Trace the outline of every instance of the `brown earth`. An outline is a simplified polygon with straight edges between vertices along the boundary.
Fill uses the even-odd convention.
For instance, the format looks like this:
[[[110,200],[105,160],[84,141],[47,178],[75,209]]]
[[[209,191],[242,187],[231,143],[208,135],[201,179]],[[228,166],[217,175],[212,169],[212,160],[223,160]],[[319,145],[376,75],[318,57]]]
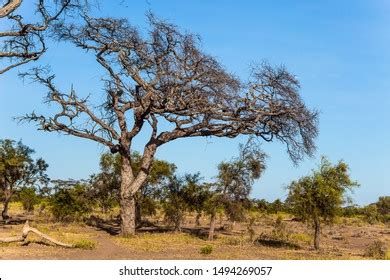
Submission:
[[[30,216],[20,214],[15,216],[12,223],[6,225],[0,221],[0,238],[19,235],[26,219],[32,220],[30,224],[45,233],[63,242],[75,244],[80,248],[69,249],[53,246],[44,242],[37,237],[30,235],[25,243],[12,243],[8,244],[0,243],[0,259],[102,259],[106,260],[115,259],[367,259],[365,252],[368,245],[377,240],[384,242],[385,246],[390,249],[390,228],[382,224],[372,225],[367,224],[356,218],[342,218],[334,226],[324,226],[321,237],[321,251],[312,250],[311,230],[301,223],[292,219],[286,214],[283,219],[282,226],[278,232],[283,236],[288,236],[288,244],[249,242],[248,223],[236,224],[233,229],[225,229],[227,224],[222,218],[218,225],[217,238],[211,242],[206,240],[208,222],[206,217],[202,221],[201,226],[195,226],[194,217],[188,217],[187,222],[180,233],[174,233],[167,226],[156,220],[144,227],[140,228],[136,237],[122,238],[118,236],[119,226],[115,219],[110,221],[97,219],[90,221],[90,226],[80,223],[65,224],[45,222]],[[255,239],[259,236],[274,236],[276,215],[262,215],[257,218],[253,227]],[[212,245],[212,252],[208,254],[201,254],[201,248]],[[389,251],[387,257],[390,257]]]

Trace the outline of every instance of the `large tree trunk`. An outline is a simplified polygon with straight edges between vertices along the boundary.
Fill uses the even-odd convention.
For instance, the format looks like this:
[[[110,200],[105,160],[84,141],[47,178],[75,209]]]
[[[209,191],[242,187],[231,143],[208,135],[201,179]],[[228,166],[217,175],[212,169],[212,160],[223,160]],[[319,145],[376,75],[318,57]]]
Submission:
[[[7,189],[4,189],[4,197],[3,204],[2,217],[3,221],[8,222],[9,218],[10,218],[8,214],[9,204],[9,203],[11,199],[12,193],[10,189],[9,188],[5,188]]]
[[[316,218],[314,222],[314,248],[317,250],[321,249],[320,248],[320,222],[318,218]]]
[[[210,226],[208,238],[209,241],[212,241],[214,237],[215,226],[216,222],[216,210],[213,210],[212,214],[211,215],[210,222]]]
[[[134,178],[129,157],[122,156],[121,179],[120,204],[121,231],[121,235],[126,237],[131,236],[135,234],[136,225],[135,220],[135,211],[136,207],[135,202],[135,196],[132,192],[132,185],[134,182]]]
[[[140,170],[135,178],[131,166],[131,156],[128,152],[130,149],[130,144],[128,148],[123,148],[121,154],[122,158],[121,173],[120,208],[121,226],[121,235],[125,237],[136,235],[136,193],[144,184],[148,176],[156,149],[156,144],[153,142],[149,142],[145,147]]]

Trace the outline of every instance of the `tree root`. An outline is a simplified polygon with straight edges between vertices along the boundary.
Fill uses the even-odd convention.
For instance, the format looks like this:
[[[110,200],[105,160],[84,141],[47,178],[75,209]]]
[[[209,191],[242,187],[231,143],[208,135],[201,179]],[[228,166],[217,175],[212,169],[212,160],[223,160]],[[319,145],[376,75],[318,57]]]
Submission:
[[[27,220],[22,230],[22,235],[20,236],[14,237],[0,238],[0,243],[1,243],[24,242],[28,236],[30,232],[34,233],[44,239],[58,246],[69,248],[73,248],[75,246],[70,244],[69,244],[58,241],[41,232],[35,228],[29,226],[29,224],[28,220]]]

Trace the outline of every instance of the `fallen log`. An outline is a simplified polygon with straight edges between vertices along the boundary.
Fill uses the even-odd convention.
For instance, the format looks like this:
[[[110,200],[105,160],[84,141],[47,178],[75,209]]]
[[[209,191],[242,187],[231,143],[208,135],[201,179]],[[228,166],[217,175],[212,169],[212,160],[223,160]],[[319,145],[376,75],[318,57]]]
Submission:
[[[56,245],[63,247],[69,248],[73,248],[74,246],[70,244],[64,243],[56,240],[41,232],[35,228],[29,226],[29,224],[28,219],[22,228],[22,232],[21,236],[12,237],[0,238],[0,243],[1,243],[24,242],[28,236],[30,232],[34,233],[44,239]]]

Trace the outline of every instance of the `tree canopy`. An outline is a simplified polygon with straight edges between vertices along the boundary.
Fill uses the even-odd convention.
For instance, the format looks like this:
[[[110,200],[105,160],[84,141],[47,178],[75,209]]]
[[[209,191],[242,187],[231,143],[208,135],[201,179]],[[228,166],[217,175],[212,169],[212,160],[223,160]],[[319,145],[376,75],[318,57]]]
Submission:
[[[315,149],[314,139],[317,135],[317,112],[307,109],[300,96],[298,80],[283,67],[275,67],[265,64],[253,68],[250,80],[247,84],[230,73],[214,58],[201,50],[198,37],[192,34],[182,32],[174,25],[158,19],[150,14],[148,18],[149,22],[149,30],[145,35],[124,19],[84,17],[85,26],[58,24],[56,30],[57,39],[66,40],[94,55],[97,62],[106,73],[103,77],[104,91],[102,104],[92,104],[97,98],[83,97],[72,87],[68,94],[56,87],[54,80],[55,76],[40,68],[36,68],[31,72],[24,75],[44,85],[48,90],[45,101],[58,109],[57,113],[48,116],[34,113],[27,115],[20,120],[36,122],[40,130],[51,132],[58,132],[95,141],[108,147],[112,153],[119,153],[121,157],[121,201],[123,217],[129,223],[123,225],[122,231],[128,234],[134,233],[133,210],[125,211],[134,208],[134,196],[147,180],[156,151],[160,146],[180,138],[202,136],[210,136],[234,138],[239,135],[255,136],[268,142],[278,140],[285,144],[292,160],[296,163],[306,155],[312,155]],[[131,167],[132,141],[143,131],[150,131],[144,146],[139,170],[136,174]]]

